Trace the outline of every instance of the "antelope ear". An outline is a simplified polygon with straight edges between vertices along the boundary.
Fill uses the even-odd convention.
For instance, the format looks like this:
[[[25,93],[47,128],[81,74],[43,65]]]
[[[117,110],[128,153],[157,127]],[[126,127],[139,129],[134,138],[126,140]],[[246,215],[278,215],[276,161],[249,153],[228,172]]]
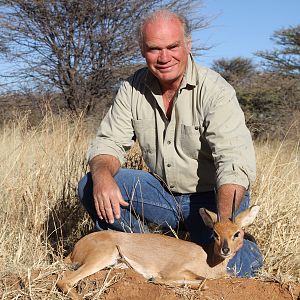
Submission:
[[[217,221],[217,215],[215,213],[208,210],[204,208],[200,208],[199,211],[200,214],[206,226],[210,227],[208,228],[213,228],[215,222],[216,223]]]
[[[259,206],[255,205],[240,213],[236,218],[236,223],[239,224],[240,227],[245,227],[253,223],[259,211]]]

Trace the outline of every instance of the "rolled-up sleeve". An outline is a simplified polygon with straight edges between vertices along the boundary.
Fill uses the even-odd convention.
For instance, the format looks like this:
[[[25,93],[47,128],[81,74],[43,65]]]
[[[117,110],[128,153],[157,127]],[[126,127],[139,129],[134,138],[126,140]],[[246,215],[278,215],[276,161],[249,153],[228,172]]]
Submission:
[[[131,144],[134,133],[132,125],[132,115],[130,101],[131,86],[129,81],[124,81],[121,85],[114,101],[108,112],[102,121],[95,138],[90,145],[87,155],[88,162],[97,155],[104,154],[115,156],[123,165],[126,151]]]
[[[234,90],[223,78],[219,77],[214,85],[216,88],[209,89],[206,106],[205,121],[205,136],[210,146],[214,160],[216,171],[216,183],[218,188],[224,184],[237,184],[243,186],[248,189],[255,180],[256,172],[255,152],[250,132],[246,126],[244,115],[240,107]]]

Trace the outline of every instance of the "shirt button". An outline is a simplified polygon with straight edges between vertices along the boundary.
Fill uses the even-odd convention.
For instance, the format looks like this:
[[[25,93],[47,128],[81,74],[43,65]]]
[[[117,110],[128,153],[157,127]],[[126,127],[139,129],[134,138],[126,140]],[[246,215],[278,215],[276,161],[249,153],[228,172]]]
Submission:
[[[170,187],[172,190],[175,186],[174,185],[170,185]]]
[[[199,126],[195,126],[195,130],[199,130]]]
[[[167,140],[167,144],[169,144],[170,146],[171,142],[170,139],[168,142]]]
[[[171,164],[167,164],[167,167],[171,167]]]

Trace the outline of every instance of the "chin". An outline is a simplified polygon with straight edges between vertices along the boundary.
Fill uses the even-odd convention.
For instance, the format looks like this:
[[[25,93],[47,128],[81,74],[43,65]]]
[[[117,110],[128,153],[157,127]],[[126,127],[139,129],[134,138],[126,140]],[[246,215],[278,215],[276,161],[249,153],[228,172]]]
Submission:
[[[160,76],[157,76],[158,80],[161,82],[168,83],[172,83],[177,81],[179,77],[180,76],[176,76],[169,74],[160,74]]]
[[[225,259],[232,258],[234,255],[234,253],[231,253],[227,255],[221,254],[220,253],[220,257],[224,258]]]

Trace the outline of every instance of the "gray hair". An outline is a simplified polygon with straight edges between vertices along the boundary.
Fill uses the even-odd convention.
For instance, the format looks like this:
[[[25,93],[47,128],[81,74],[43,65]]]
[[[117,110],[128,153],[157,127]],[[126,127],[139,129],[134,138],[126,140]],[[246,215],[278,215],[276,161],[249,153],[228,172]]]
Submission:
[[[180,14],[171,11],[167,9],[159,9],[159,10],[152,12],[141,19],[137,27],[137,36],[140,47],[143,52],[143,48],[144,32],[143,32],[145,24],[149,22],[153,22],[159,19],[169,20],[172,19],[177,19],[182,25],[186,42],[191,41],[191,27],[186,17]]]

